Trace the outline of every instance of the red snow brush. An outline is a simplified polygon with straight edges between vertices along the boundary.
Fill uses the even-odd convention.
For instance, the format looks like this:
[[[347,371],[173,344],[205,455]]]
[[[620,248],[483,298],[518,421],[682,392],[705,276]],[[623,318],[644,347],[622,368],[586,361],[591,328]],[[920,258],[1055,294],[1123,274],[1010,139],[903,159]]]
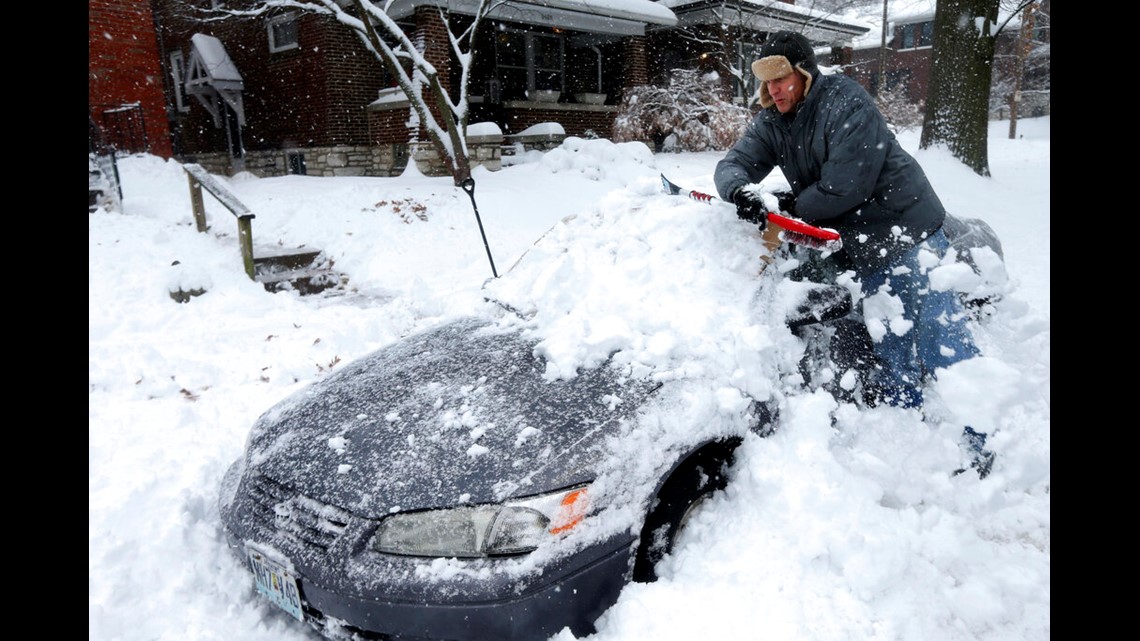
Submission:
[[[780,236],[783,240],[818,250],[837,251],[843,247],[840,235],[833,229],[817,227],[803,221],[770,211],[767,215],[768,224],[779,228]],[[669,195],[680,195],[712,205],[734,207],[729,203],[709,194],[685,189],[671,182],[662,173],[661,178],[664,189]]]

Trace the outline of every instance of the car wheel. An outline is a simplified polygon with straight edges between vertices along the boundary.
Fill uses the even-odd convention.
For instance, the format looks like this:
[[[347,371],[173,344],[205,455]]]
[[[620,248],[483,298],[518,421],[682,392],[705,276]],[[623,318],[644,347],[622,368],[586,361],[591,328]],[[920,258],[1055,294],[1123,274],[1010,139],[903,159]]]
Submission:
[[[727,468],[733,463],[733,450],[740,444],[740,439],[734,439],[728,442],[710,444],[692,455],[679,466],[661,487],[643,525],[634,561],[633,580],[639,582],[652,582],[657,579],[656,564],[673,550],[674,545],[691,516],[702,502],[727,485]]]

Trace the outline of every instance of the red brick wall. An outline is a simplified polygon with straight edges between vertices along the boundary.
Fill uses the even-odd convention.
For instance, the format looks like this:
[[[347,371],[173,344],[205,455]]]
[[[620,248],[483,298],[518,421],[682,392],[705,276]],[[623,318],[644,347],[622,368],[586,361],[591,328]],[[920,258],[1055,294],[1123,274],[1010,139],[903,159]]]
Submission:
[[[646,47],[646,38],[642,36],[630,36],[623,39],[624,53],[623,58],[626,65],[623,81],[623,89],[648,84],[648,69]]]
[[[610,138],[612,125],[615,114],[613,111],[585,111],[550,109],[515,108],[505,110],[506,124],[504,135],[517,134],[529,127],[539,123],[556,122],[562,126],[567,136],[584,136],[587,130],[591,130],[599,137]]]
[[[932,51],[930,47],[897,51],[889,51],[886,58],[886,68],[888,73],[899,70],[909,70],[910,78],[907,84],[907,94],[912,102],[924,101],[927,96],[931,70]],[[871,90],[871,75],[878,71],[880,50],[878,47],[853,51],[847,73],[855,79],[869,91]]]
[[[140,126],[140,132],[145,132],[145,142],[135,136],[118,135],[105,129],[104,133],[124,151],[146,152],[168,158],[173,154],[163,89],[163,70],[160,64],[158,44],[149,0],[89,0],[89,109],[97,125],[130,122]],[[129,114],[116,110],[124,104],[138,103],[141,109]]]
[[[425,43],[424,58],[434,66],[438,72],[441,84],[446,91],[450,92],[451,78],[450,46],[447,28],[441,20],[436,7],[423,6],[416,9],[414,14],[415,26],[414,40]],[[394,144],[401,145],[409,142],[411,135],[407,124],[411,115],[411,109],[406,106],[375,110],[368,114],[368,138],[371,144]],[[444,121],[432,98],[428,98],[428,107],[442,127]],[[422,142],[429,142],[430,138],[425,127],[420,125],[417,139]]]
[[[191,50],[190,39],[196,32],[218,37],[241,75],[245,89],[243,95],[246,123],[241,134],[246,151],[369,144],[367,105],[375,100],[385,82],[382,64],[363,46],[355,32],[331,18],[298,11],[298,48],[270,53],[265,17],[229,17],[211,22],[198,19],[177,0],[156,0],[166,50],[163,58],[173,49],[180,49],[188,62]],[[177,116],[183,154],[225,151],[225,131],[216,127],[208,111],[193,97],[186,96],[191,111]]]
[[[410,109],[405,102],[402,106],[385,109],[375,110],[369,113],[370,135],[370,144],[378,145],[391,144],[405,144],[409,142],[410,135],[407,123],[410,116]],[[421,126],[419,140],[427,142],[429,138],[425,130]]]
[[[433,6],[422,6],[415,9],[416,35],[426,45],[422,56],[437,69],[442,87],[450,93],[450,57],[451,47],[446,26],[440,18],[439,9]]]
[[[307,14],[300,17],[298,29],[299,48],[269,54],[264,22],[246,20],[242,39],[226,45],[245,80],[249,147],[253,149],[300,146],[326,146],[367,144],[368,132],[366,106],[375,100],[384,83],[382,65],[371,52],[366,51],[354,32],[330,18]],[[243,41],[253,44],[241,47],[236,44]]]

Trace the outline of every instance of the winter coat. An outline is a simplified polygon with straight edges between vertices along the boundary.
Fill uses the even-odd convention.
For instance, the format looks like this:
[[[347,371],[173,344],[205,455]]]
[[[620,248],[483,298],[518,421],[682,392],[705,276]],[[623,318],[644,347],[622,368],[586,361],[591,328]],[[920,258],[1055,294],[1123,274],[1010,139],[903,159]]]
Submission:
[[[761,110],[715,169],[714,180],[720,196],[730,202],[737,188],[763,180],[778,165],[796,196],[794,217],[839,231],[847,257],[862,274],[880,268],[942,226],[946,212],[919,164],[901,147],[869,94],[855,81],[844,75],[825,75],[816,73],[807,96],[796,110],[783,115],[773,106]]]

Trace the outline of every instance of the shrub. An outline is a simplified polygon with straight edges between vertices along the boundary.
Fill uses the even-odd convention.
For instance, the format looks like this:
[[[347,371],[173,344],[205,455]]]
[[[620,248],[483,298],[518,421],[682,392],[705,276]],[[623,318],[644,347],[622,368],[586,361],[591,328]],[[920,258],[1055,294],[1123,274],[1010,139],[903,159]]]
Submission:
[[[674,69],[667,87],[644,85],[627,90],[623,96],[614,124],[612,137],[615,142],[641,141],[651,143],[656,151],[695,151],[726,150],[738,139],[753,114],[746,108],[724,100],[718,74],[714,73],[702,74],[694,70]]]
[[[876,98],[876,103],[890,126],[896,132],[912,129],[921,126],[923,121],[924,107],[924,101],[911,102],[905,90],[899,87],[887,90],[881,90]]]

